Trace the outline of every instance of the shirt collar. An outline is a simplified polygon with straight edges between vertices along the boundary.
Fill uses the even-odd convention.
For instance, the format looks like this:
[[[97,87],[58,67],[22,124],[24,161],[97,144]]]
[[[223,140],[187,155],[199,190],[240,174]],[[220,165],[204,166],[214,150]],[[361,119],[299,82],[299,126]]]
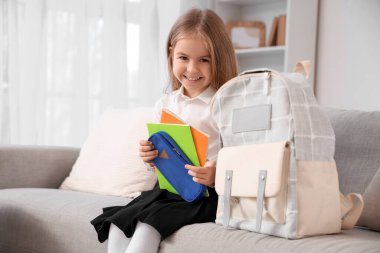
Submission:
[[[181,97],[185,100],[191,100],[189,101],[196,100],[200,100],[207,104],[209,104],[212,98],[216,92],[214,88],[209,85],[207,89],[205,90],[195,98],[191,98],[185,95],[183,86],[182,86],[176,91],[176,95]]]

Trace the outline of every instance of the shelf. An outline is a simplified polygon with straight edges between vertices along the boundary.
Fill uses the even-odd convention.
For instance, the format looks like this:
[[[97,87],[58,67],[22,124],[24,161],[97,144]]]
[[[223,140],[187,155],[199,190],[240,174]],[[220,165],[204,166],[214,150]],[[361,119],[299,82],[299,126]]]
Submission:
[[[264,3],[273,2],[277,2],[280,0],[219,0],[216,2],[228,4],[241,5],[248,5]]]
[[[274,46],[272,47],[262,47],[258,48],[240,49],[235,49],[235,52],[237,56],[250,56],[264,54],[268,54],[275,53],[273,54],[280,53],[285,53],[285,46]]]

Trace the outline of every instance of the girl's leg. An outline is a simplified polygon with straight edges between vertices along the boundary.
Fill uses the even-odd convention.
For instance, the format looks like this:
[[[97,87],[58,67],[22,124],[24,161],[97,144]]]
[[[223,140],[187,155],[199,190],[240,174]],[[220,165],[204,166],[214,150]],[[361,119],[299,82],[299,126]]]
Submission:
[[[124,253],[157,253],[161,240],[161,236],[159,232],[153,227],[145,223],[139,222],[138,221],[136,228],[136,229],[130,242],[126,252]]]
[[[121,231],[118,227],[111,223],[108,240],[108,253],[125,253],[131,239],[126,237],[122,230]]]

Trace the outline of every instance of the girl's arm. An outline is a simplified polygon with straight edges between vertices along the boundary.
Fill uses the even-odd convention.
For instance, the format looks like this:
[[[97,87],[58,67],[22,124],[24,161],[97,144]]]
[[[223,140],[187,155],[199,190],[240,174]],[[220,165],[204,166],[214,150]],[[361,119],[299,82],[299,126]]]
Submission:
[[[215,182],[216,162],[217,161],[207,161],[204,167],[199,167],[190,165],[186,165],[185,168],[189,170],[188,171],[189,175],[193,176],[193,180],[198,183],[208,186],[213,186]]]

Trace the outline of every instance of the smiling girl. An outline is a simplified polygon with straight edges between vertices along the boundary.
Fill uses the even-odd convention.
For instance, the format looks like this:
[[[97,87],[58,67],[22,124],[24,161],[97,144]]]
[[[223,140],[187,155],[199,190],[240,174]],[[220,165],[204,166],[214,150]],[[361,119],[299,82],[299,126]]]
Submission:
[[[220,148],[218,131],[214,128],[210,118],[209,104],[216,91],[226,82],[237,75],[237,65],[233,47],[223,22],[212,10],[191,9],[176,21],[170,32],[167,43],[167,54],[169,74],[172,91],[161,98],[156,104],[155,108],[157,121],[159,121],[162,109],[166,108],[178,115],[189,124],[209,135],[209,143],[207,155],[208,160],[204,167],[185,165],[195,182],[208,186],[209,197],[204,197],[194,202],[186,202],[180,196],[158,188],[144,192],[126,206],[105,208],[103,213],[91,222],[94,226],[98,234],[99,241],[104,242],[108,237],[108,253],[125,252],[157,252],[161,241],[183,226],[195,223],[214,222],[217,208],[217,194],[212,186],[214,185],[217,154]],[[141,140],[140,145],[140,156],[144,162],[149,163],[159,154],[148,140]]]

